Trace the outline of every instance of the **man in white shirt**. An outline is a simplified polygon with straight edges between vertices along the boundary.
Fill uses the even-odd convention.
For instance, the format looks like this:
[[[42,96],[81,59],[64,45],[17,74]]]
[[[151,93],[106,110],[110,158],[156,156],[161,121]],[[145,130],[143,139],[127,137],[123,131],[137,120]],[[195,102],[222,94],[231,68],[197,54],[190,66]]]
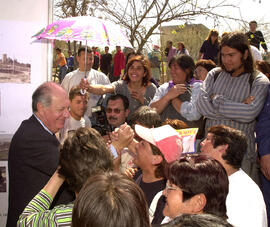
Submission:
[[[61,85],[65,90],[69,93],[69,92],[73,86],[76,86],[80,84],[81,81],[85,76],[86,78],[90,84],[101,84],[103,85],[110,84],[109,78],[103,73],[93,69],[92,70],[93,60],[94,59],[92,50],[88,49],[87,48],[86,66],[85,63],[85,48],[83,47],[78,50],[78,54],[76,57],[79,67],[78,69],[71,72],[66,75]],[[91,94],[89,98],[87,112],[86,110],[86,115],[90,117],[92,116],[91,108],[96,105],[101,95],[97,95]]]
[[[240,168],[242,160],[247,149],[247,141],[245,136],[241,131],[222,125],[218,125],[216,126],[212,126],[208,131],[207,137],[201,143],[201,154],[209,155],[219,161],[224,167],[229,177],[229,191],[226,202],[227,210],[228,222],[237,227],[267,227],[267,221],[266,208],[262,193],[256,183]]]
[[[72,87],[69,93],[70,106],[69,111],[70,115],[65,121],[65,123],[64,128],[59,131],[59,140],[61,144],[63,144],[69,133],[72,132],[81,127],[91,127],[91,123],[89,119],[85,114],[87,107],[89,95],[87,93],[83,95],[81,94],[79,86],[76,86]]]
[[[250,47],[252,54],[254,62],[258,61],[259,60],[263,60],[262,57],[261,53],[255,46],[251,45],[250,46]]]

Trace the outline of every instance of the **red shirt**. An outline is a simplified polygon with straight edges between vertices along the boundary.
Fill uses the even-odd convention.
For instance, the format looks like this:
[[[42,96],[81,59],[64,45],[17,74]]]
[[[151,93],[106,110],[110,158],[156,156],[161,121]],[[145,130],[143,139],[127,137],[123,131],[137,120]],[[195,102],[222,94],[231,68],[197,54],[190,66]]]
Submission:
[[[121,74],[121,69],[122,71],[125,67],[125,57],[122,51],[117,52],[114,56],[114,71],[113,76],[120,76]]]

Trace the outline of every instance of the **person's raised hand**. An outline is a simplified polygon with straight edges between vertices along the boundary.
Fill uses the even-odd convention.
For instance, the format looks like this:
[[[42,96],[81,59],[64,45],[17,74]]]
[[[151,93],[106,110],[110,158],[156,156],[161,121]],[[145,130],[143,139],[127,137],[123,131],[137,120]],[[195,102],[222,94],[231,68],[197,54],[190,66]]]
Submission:
[[[126,124],[128,123],[125,123],[123,124],[112,133],[114,134],[118,134],[118,136],[114,135],[114,138],[112,139],[112,143],[114,147],[118,150],[121,150],[129,145],[132,141],[134,136],[134,132],[129,125]]]
[[[137,168],[130,168],[126,169],[124,174],[130,178],[133,178],[135,174],[138,170]]]
[[[88,91],[89,89],[89,83],[87,79],[86,78],[82,78],[79,85],[82,90]]]
[[[167,94],[167,98],[168,96],[170,100],[175,98],[182,94],[184,94],[187,90],[187,86],[186,88],[185,84],[178,84],[176,85],[175,85],[171,88],[169,90]]]
[[[58,165],[58,167],[52,176],[44,187],[43,189],[49,194],[50,194],[52,198],[54,198],[62,184],[64,183],[65,179],[63,176],[58,173],[58,171],[60,167]]]

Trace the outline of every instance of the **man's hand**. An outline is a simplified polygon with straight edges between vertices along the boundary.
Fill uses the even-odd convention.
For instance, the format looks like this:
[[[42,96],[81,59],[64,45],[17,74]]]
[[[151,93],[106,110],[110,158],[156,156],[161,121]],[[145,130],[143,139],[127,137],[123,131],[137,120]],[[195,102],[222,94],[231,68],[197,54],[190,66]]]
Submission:
[[[86,78],[82,78],[79,85],[82,90],[85,90],[90,92],[89,89],[90,86],[88,80]]]
[[[256,98],[254,96],[250,96],[246,98],[243,102],[245,104],[249,104]]]
[[[268,180],[270,181],[270,154],[266,154],[268,155],[265,155],[260,158],[260,162],[261,170],[264,175],[267,179]]]
[[[165,95],[171,100],[177,97],[182,94],[184,94],[187,90],[186,86],[184,85],[186,84],[179,84],[175,85],[171,88],[169,90],[167,94]]]
[[[130,126],[125,123],[124,124],[120,126],[120,128],[115,129],[115,131],[111,134],[114,134],[111,139],[112,139],[112,143],[113,145],[119,153],[123,148],[124,148],[128,146],[132,141],[134,136],[134,133]]]
[[[219,94],[212,94],[211,93],[210,98],[212,101],[216,98],[219,97]]]
[[[112,140],[111,144],[113,145],[116,150],[118,154],[118,156],[115,160],[114,158],[114,169],[116,172],[120,172],[121,158],[121,151],[131,143],[133,139],[134,135],[134,133],[130,126],[125,123],[126,124],[121,125],[120,128],[115,129],[113,133],[112,131],[111,141]]]

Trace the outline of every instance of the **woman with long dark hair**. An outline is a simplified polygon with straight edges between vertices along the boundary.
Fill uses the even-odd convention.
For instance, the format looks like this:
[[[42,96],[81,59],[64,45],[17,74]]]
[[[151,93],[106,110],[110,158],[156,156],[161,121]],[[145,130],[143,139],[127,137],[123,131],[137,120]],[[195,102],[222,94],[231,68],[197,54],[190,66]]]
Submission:
[[[127,66],[127,73],[124,75],[123,80],[116,81],[109,85],[90,84],[86,81],[82,80],[80,84],[82,88],[87,90],[90,93],[102,95],[102,94],[111,93],[121,94],[127,97],[129,101],[129,105],[130,113],[132,113],[138,108],[143,105],[148,105],[154,96],[156,90],[156,86],[150,82],[151,77],[151,73],[149,60],[142,55],[138,55],[133,57],[128,61]]]
[[[213,61],[217,64],[218,60],[219,45],[218,36],[219,34],[217,30],[213,29],[209,31],[209,33],[207,38],[203,43],[200,49],[198,59],[209,59]]]

